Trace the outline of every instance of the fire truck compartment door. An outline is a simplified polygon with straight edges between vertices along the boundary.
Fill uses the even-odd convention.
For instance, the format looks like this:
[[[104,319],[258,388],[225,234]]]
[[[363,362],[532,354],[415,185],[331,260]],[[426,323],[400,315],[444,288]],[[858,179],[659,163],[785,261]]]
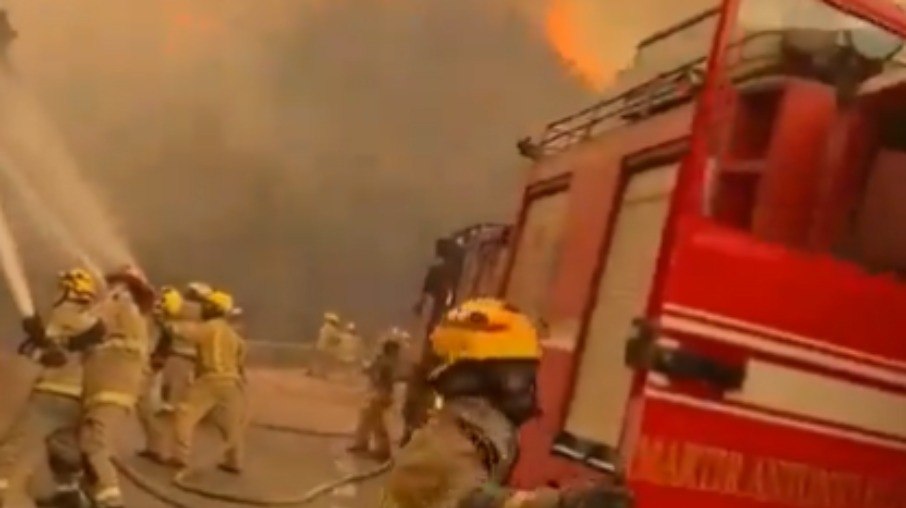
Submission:
[[[564,225],[569,204],[569,192],[564,189],[534,197],[529,201],[524,223],[520,233],[506,293],[508,300],[534,318],[542,317],[546,302],[546,298],[559,262],[563,237]]]
[[[624,347],[633,330],[633,320],[643,314],[650,292],[662,235],[679,166],[678,161],[631,174],[621,199],[608,248],[604,250],[603,270],[599,280],[596,298],[585,337],[573,393],[564,429],[567,433],[616,448],[620,439],[626,406],[632,384],[633,370],[624,365]]]

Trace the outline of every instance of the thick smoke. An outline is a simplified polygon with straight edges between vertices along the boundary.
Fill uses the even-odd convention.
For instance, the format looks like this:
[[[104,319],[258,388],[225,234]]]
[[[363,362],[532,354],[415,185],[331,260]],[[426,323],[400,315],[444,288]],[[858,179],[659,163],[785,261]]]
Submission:
[[[322,311],[328,308],[369,327],[405,320],[435,236],[472,221],[511,219],[524,163],[517,158],[513,141],[552,118],[584,105],[592,97],[564,69],[527,9],[534,0],[322,0],[83,0],[78,2],[8,0],[6,6],[20,35],[11,54],[21,80],[34,89],[130,241],[130,249],[154,279],[162,283],[204,279],[233,290],[248,313],[255,338],[295,340],[309,338]],[[32,238],[22,247],[35,284],[46,287],[62,256]]]

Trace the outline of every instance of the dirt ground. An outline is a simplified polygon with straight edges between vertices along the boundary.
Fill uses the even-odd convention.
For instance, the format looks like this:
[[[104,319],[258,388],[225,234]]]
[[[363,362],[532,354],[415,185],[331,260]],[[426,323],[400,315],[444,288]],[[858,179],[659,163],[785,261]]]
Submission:
[[[249,390],[253,423],[247,434],[248,448],[246,470],[241,477],[227,475],[213,468],[219,458],[218,442],[213,432],[203,431],[199,437],[192,463],[199,469],[186,479],[191,485],[215,492],[269,501],[282,506],[309,506],[319,508],[376,508],[381,477],[331,491],[305,504],[286,504],[318,486],[351,473],[374,469],[374,463],[349,457],[345,450],[349,443],[348,438],[331,438],[307,436],[262,427],[258,424],[333,432],[352,431],[365,391],[364,383],[359,380],[331,382],[312,379],[299,370],[279,369],[258,369],[250,373]],[[124,479],[128,506],[138,508],[162,508],[176,506],[199,508],[237,508],[245,505],[209,499],[181,491],[171,484],[172,472],[138,458],[134,452],[141,446],[141,434],[136,422],[123,437],[119,456],[122,463],[140,478],[145,487],[149,486],[177,503],[162,502],[132,481]],[[29,485],[34,492],[48,488],[47,472],[39,467]],[[19,498],[10,501],[10,508],[33,508],[21,493]],[[397,436],[400,426],[395,411],[390,427]]]

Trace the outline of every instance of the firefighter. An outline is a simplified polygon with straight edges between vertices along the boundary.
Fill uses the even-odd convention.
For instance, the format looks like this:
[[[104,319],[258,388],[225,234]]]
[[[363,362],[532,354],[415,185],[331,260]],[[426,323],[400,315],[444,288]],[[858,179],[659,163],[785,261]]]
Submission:
[[[87,469],[92,479],[93,501],[98,508],[123,507],[123,498],[116,469],[112,461],[116,439],[137,401],[145,384],[149,353],[149,325],[147,318],[153,309],[154,291],[142,274],[130,267],[107,275],[108,293],[97,309],[107,330],[101,341],[91,347],[85,355],[84,374],[83,412],[79,430],[79,441]]]
[[[400,344],[401,354],[405,352],[408,355],[411,351],[413,347],[412,341],[412,337],[409,332],[399,327],[395,327],[393,332],[396,339]]]
[[[366,455],[382,462],[390,459],[391,449],[390,439],[385,419],[386,412],[393,405],[393,393],[400,352],[400,344],[396,338],[389,338],[382,343],[380,351],[367,370],[371,384],[371,392],[365,405],[360,414],[354,437],[354,442],[349,451],[358,454]],[[374,442],[374,449],[370,448],[372,438]]]
[[[397,455],[385,486],[382,508],[442,508],[454,506],[461,508],[612,508],[632,506],[629,494],[614,484],[600,484],[573,490],[544,489],[519,491],[504,487],[518,451],[517,433],[520,427],[537,413],[536,374],[541,352],[536,331],[528,318],[504,302],[488,299],[469,300],[447,314],[431,336],[431,346],[440,359],[439,367],[431,373],[430,382],[441,397],[442,405]]]
[[[38,317],[30,318],[24,323],[29,337],[19,351],[40,361],[45,367],[33,389],[32,394],[22,416],[13,425],[0,444],[0,506],[11,476],[26,448],[37,440],[45,440],[49,464],[56,488],[52,498],[38,503],[66,507],[79,507],[88,503],[80,488],[81,455],[75,438],[81,411],[82,381],[81,348],[98,340],[104,333],[103,323],[90,311],[97,295],[96,282],[86,270],[78,268],[61,273],[58,278],[58,295],[45,326]]]
[[[410,334],[398,326],[392,326],[389,330],[385,331],[378,339],[377,345],[377,351],[379,352],[382,345],[388,340],[395,340],[400,343],[401,353],[411,346],[411,338]]]
[[[184,399],[194,378],[194,368],[197,356],[194,344],[180,335],[174,335],[166,359],[163,363],[163,378],[164,410],[171,413],[180,401]],[[160,315],[167,320],[201,321],[203,303],[183,298],[181,294],[173,288],[165,288],[161,294],[161,298],[159,302]],[[160,360],[162,355],[156,353],[155,357]]]
[[[374,349],[374,354],[379,354],[382,346],[387,340],[395,340],[399,345],[399,349],[397,365],[397,379],[403,379],[407,378],[409,372],[413,367],[417,360],[413,355],[413,347],[411,335],[405,330],[398,326],[393,326],[382,334],[378,339]]]
[[[239,475],[242,465],[242,445],[246,406],[244,387],[245,379],[244,365],[246,352],[246,343],[227,320],[233,308],[232,296],[220,291],[213,291],[205,300],[202,306],[202,322],[184,321],[174,322],[167,325],[167,337],[181,336],[194,343],[197,353],[196,368],[197,377],[184,399],[177,407],[175,418],[175,431],[176,445],[173,456],[168,462],[172,467],[185,468],[188,462],[195,428],[202,419],[211,413],[227,444],[225,459],[219,466],[221,470]]]
[[[182,337],[175,334],[168,342],[160,338],[151,357],[152,368],[160,377],[160,383],[150,383],[148,394],[139,404],[140,416],[146,436],[146,446],[137,455],[152,461],[162,463],[165,458],[167,445],[165,441],[167,432],[173,423],[173,415],[176,405],[184,399],[193,381],[196,358],[195,345]],[[167,286],[162,288],[155,306],[155,318],[159,321],[169,321],[182,320],[199,321],[201,317],[201,303],[184,297],[182,293],[172,287]],[[152,395],[150,390],[158,390],[161,403],[159,408],[152,408],[148,400]]]
[[[449,238],[440,238],[435,243],[435,258],[428,270],[424,279],[421,292],[413,309],[417,317],[423,317],[426,304],[430,301],[431,306],[428,312],[425,331],[427,338],[445,313],[453,304],[455,300],[456,279],[458,273],[457,264],[456,245],[455,241]]]
[[[413,309],[417,317],[422,317],[426,303],[430,301],[431,306],[427,314],[424,339],[419,359],[411,370],[407,384],[402,413],[405,428],[400,443],[406,443],[414,431],[425,422],[434,397],[426,378],[438,362],[427,343],[432,331],[441,318],[452,306],[456,297],[455,293],[461,260],[461,250],[455,240],[450,238],[440,238],[435,243],[435,258],[424,279],[421,293]]]
[[[339,315],[333,312],[325,312],[323,319],[323,323],[319,331],[316,346],[316,356],[312,371],[315,376],[322,378],[327,377],[328,373],[335,369],[337,354],[343,339],[343,332],[341,328],[341,323]]]

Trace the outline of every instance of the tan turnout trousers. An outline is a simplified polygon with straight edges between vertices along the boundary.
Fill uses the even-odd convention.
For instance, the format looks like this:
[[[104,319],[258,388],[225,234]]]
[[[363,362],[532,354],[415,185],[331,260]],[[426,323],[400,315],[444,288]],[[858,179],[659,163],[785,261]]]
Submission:
[[[175,354],[167,358],[166,362],[162,371],[163,381],[163,397],[166,405],[171,406],[167,409],[174,410],[186,397],[195,377],[195,359],[191,357],[180,354]]]
[[[393,403],[392,393],[382,392],[374,392],[360,412],[358,424],[354,436],[354,447],[362,449],[370,449],[377,455],[389,455],[391,448],[390,436],[387,427],[385,417],[387,412]],[[369,446],[373,443],[373,449]]]
[[[172,447],[176,409],[181,402],[185,400],[189,389],[194,380],[194,360],[183,355],[173,355],[168,358],[160,374],[160,384],[155,382],[155,376],[149,376],[147,386],[137,404],[137,409],[139,420],[146,438],[145,451],[150,452],[161,458],[165,458]],[[153,400],[156,394],[152,390],[162,390],[160,395],[163,405],[159,407],[154,404]]]
[[[195,370],[198,376],[189,389],[185,398],[177,407],[174,426],[176,445],[173,457],[178,464],[188,464],[194,430],[204,417],[211,415],[226,444],[226,453],[223,466],[236,471],[241,470],[242,454],[242,443],[246,410],[243,375],[243,367],[246,355],[245,342],[232,325],[224,318],[216,318],[197,323],[189,322],[173,323],[171,331],[194,345],[196,350]]]
[[[160,386],[157,382],[157,375],[148,372],[145,386],[136,404],[136,413],[145,438],[145,450],[162,456],[167,447],[168,431],[166,423],[159,413],[159,409],[156,403],[156,395],[153,391],[158,390]]]
[[[187,464],[190,456],[194,432],[199,422],[210,414],[226,445],[224,465],[234,469],[241,469],[243,454],[243,439],[246,409],[244,389],[240,380],[233,378],[201,377],[191,386],[185,399],[177,408],[175,422],[175,447],[174,458],[181,463]]]
[[[112,461],[114,453],[114,442],[123,426],[128,420],[131,410],[127,407],[115,404],[97,404],[86,409],[82,419],[79,435],[79,445],[90,467],[88,471],[90,483],[94,485],[93,499],[99,503],[115,504],[121,502],[122,494],[120,489],[117,470]]]
[[[112,461],[115,451],[115,443],[135,408],[146,378],[145,372],[146,358],[132,351],[110,348],[91,352],[86,359],[85,368],[86,381],[84,407],[79,432],[79,443],[88,467],[86,472],[93,487],[93,499],[102,506],[119,506],[123,499],[117,471]]]

